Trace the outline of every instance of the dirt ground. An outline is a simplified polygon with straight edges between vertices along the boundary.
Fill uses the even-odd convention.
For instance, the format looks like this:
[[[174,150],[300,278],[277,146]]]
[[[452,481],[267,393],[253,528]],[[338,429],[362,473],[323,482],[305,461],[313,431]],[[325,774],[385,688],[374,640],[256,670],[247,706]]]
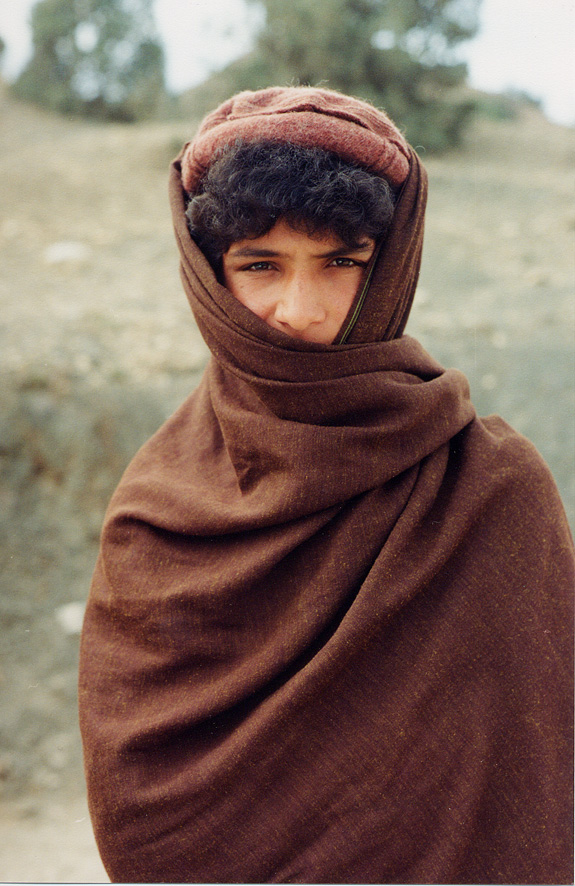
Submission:
[[[107,882],[91,832],[86,805],[76,713],[76,674],[79,631],[105,503],[130,456],[196,384],[207,354],[181,290],[166,193],[167,164],[193,132],[194,125],[98,126],[58,119],[13,102],[0,90],[0,391],[0,767],[0,878],[8,882]],[[575,212],[572,200],[575,131],[549,124],[534,108],[525,108],[517,121],[478,121],[460,152],[428,160],[430,195],[423,274],[409,328],[440,361],[466,371],[479,413],[497,412],[534,441],[554,472],[569,515],[575,526],[575,298]]]
[[[49,800],[42,804],[41,811],[29,808],[25,802],[0,811],[0,837],[2,844],[0,851],[0,866],[2,882],[109,883],[109,879],[99,858],[90,823],[85,798],[76,795],[67,802]]]

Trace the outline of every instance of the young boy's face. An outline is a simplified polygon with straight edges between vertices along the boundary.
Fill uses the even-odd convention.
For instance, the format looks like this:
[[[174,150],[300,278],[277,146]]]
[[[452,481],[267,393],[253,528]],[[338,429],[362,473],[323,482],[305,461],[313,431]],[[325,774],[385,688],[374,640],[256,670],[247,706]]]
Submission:
[[[223,256],[223,275],[225,285],[239,301],[268,324],[294,338],[321,344],[329,344],[334,341],[353,302],[375,247],[375,241],[367,237],[361,239],[357,249],[348,249],[336,235],[309,236],[293,230],[283,221],[279,221],[268,233],[260,237],[236,241]]]

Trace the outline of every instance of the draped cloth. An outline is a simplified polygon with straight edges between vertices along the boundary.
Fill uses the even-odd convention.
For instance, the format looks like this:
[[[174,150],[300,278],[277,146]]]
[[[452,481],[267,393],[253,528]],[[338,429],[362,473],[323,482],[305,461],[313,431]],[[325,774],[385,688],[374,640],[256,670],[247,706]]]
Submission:
[[[477,418],[463,374],[442,368],[413,338],[403,334],[420,268],[426,174],[410,149],[408,175],[358,323],[345,345],[318,345],[289,338],[254,316],[221,285],[187,232],[181,156],[171,167],[170,192],[185,291],[212,356],[199,387],[134,458],[109,505],[86,615],[81,645],[80,708],[90,809],[101,856],[112,880],[134,882],[469,883],[571,883],[571,644],[573,544],[551,474],[532,445],[497,417]]]

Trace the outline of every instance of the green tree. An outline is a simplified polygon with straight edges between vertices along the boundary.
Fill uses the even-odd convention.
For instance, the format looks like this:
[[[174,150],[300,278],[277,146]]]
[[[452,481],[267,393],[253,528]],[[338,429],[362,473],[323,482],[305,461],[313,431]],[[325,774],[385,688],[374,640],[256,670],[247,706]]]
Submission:
[[[33,8],[32,16],[33,56],[14,85],[14,91],[20,97],[63,113],[129,121],[145,118],[153,115],[164,95],[164,53],[156,36],[151,8],[152,0],[42,0]]]
[[[209,97],[219,99],[225,90],[232,92],[237,88],[255,88],[280,83],[323,85],[362,97],[385,109],[404,129],[409,140],[430,150],[438,150],[457,143],[474,105],[461,91],[467,74],[466,65],[457,60],[457,46],[477,33],[479,0],[289,0],[248,0],[265,7],[265,22],[257,38],[253,52],[212,77],[195,95],[203,103]]]

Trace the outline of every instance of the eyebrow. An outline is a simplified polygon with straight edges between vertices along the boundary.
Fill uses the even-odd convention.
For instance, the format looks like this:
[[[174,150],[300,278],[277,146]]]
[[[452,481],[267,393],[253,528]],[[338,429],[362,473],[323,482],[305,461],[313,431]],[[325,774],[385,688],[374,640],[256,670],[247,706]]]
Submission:
[[[280,257],[283,253],[260,247],[251,247],[247,246],[235,250],[232,245],[230,249],[230,255],[234,257],[245,258],[267,258]],[[371,248],[371,244],[367,240],[352,247],[348,247],[343,244],[339,247],[329,251],[315,254],[313,257],[318,259],[333,258],[366,251]]]

